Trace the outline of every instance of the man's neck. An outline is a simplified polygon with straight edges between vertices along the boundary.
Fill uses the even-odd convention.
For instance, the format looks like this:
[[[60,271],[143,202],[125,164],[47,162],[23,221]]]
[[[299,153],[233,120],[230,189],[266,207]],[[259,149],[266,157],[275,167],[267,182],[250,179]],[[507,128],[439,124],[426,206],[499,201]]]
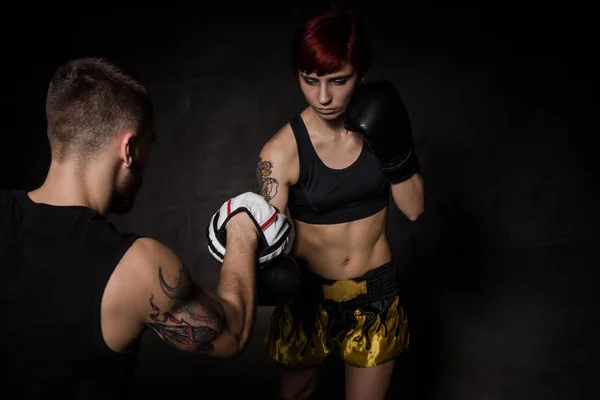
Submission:
[[[103,184],[102,179],[98,176],[90,176],[90,169],[83,168],[71,162],[59,163],[52,161],[44,183],[38,188],[28,193],[32,201],[57,206],[81,206],[89,208],[103,215],[108,205],[110,196],[102,195],[101,190]]]

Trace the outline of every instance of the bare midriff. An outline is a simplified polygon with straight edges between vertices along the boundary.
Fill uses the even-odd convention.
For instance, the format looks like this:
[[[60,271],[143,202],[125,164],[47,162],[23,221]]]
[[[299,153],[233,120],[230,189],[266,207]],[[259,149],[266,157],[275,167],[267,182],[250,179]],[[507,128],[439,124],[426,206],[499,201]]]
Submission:
[[[375,214],[360,220],[345,223],[329,225],[318,225],[295,221],[295,236],[292,254],[306,265],[309,270],[325,278],[338,280],[358,277],[375,268],[391,260],[391,251],[386,234],[387,208]]]

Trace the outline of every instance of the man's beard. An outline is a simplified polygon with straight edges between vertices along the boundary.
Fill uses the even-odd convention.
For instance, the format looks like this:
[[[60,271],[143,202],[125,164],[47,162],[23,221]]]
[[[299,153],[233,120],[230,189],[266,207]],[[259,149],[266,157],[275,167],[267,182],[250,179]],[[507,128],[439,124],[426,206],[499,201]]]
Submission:
[[[124,214],[130,212],[134,205],[136,196],[142,185],[143,179],[143,173],[141,168],[135,162],[129,170],[129,172],[121,186],[117,188],[111,202],[109,209],[109,213],[120,214]]]

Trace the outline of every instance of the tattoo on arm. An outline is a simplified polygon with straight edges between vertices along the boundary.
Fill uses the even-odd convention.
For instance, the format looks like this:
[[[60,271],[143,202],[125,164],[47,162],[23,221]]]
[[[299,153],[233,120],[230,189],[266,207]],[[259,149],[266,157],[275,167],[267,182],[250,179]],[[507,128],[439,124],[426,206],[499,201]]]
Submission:
[[[164,341],[176,347],[206,354],[214,351],[213,343],[224,326],[224,310],[221,304],[193,283],[186,269],[182,266],[179,271],[178,281],[173,285],[169,285],[165,280],[161,269],[159,266],[159,280],[163,293],[172,300],[171,312],[162,312],[153,302],[154,295],[150,297],[150,305],[154,313],[149,314],[152,322],[148,324]]]
[[[258,193],[262,195],[267,201],[270,201],[276,196],[279,184],[279,182],[275,178],[269,177],[272,173],[273,163],[270,161],[259,158],[256,169],[257,189]]]

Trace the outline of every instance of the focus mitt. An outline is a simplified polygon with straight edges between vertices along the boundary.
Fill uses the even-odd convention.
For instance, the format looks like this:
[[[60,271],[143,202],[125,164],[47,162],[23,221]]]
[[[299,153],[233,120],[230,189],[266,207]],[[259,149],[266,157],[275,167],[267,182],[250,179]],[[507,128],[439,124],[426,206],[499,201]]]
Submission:
[[[290,239],[291,225],[285,214],[279,212],[260,195],[252,192],[246,192],[226,201],[212,217],[206,230],[209,253],[222,264],[226,251],[226,225],[230,218],[239,212],[247,212],[255,224],[259,233],[259,240],[257,254],[259,264],[264,264],[274,259],[283,253]]]

